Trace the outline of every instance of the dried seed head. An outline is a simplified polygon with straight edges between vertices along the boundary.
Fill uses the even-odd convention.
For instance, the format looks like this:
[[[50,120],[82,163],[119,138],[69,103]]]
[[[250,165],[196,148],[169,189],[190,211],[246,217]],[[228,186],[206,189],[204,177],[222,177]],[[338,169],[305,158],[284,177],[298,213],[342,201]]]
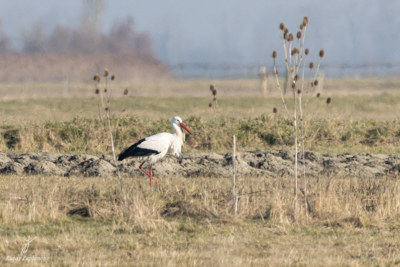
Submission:
[[[98,80],[97,79],[97,75],[94,75],[93,78],[94,81]]]
[[[212,91],[214,91],[214,86],[212,85],[210,85],[210,91],[214,92]]]
[[[285,27],[283,22],[281,22],[279,28],[281,29],[279,30],[284,30]]]
[[[324,57],[324,51],[322,48],[319,53],[319,55],[321,58]]]
[[[311,69],[313,69],[314,65],[313,62],[310,62],[309,67]]]
[[[287,33],[283,33],[283,39],[286,40],[287,40]]]
[[[215,97],[214,96],[213,101],[216,101],[218,99]]]
[[[108,75],[108,70],[106,68],[104,71],[104,77],[107,77]]]
[[[320,93],[317,93],[316,97],[319,98],[320,97]]]
[[[301,94],[301,90],[300,89],[296,92],[299,94]]]
[[[104,92],[107,93],[107,88],[106,89],[105,87]]]
[[[212,107],[212,103],[209,103],[209,107],[211,108]]]
[[[296,74],[294,78],[295,81],[298,81],[298,75]]]
[[[273,109],[273,113],[277,113],[277,108],[275,106]]]
[[[97,74],[93,77],[94,81],[99,82],[100,82],[100,76]]]
[[[314,83],[315,86],[319,85],[318,84],[318,80],[315,80]]]
[[[307,47],[305,50],[305,55],[308,55],[309,53],[309,49]]]
[[[275,60],[276,57],[277,55],[277,52],[275,51],[273,51],[272,56]]]
[[[115,79],[115,75],[112,75],[111,78],[111,80],[114,80]]]
[[[275,74],[278,75],[278,71],[276,69]]]
[[[300,25],[300,29],[303,30],[303,26],[304,27],[302,22]]]
[[[105,111],[108,111],[109,109],[109,107],[107,107],[106,106]]]
[[[283,30],[285,35],[286,34],[288,33],[288,29],[285,27]]]
[[[293,90],[296,86],[296,84],[293,80],[292,85]]]
[[[122,112],[125,112],[125,109],[123,109]]]
[[[95,94],[99,94],[100,90],[98,89],[96,89],[95,92]]]
[[[125,95],[129,94],[128,93],[128,89],[125,89],[123,93]]]
[[[327,98],[327,101],[326,102],[328,106],[331,102],[331,97]]]
[[[289,33],[288,38],[289,43],[291,41],[293,41],[293,34],[291,33]]]
[[[297,34],[296,38],[297,37],[299,39],[300,39],[302,35],[301,31],[298,31]]]
[[[217,94],[217,90],[214,89],[212,93],[215,97]]]
[[[294,54],[298,54],[299,53],[299,49],[296,47],[292,50],[294,50]]]
[[[303,26],[306,26],[307,25],[309,21],[307,16],[305,16],[303,20]]]

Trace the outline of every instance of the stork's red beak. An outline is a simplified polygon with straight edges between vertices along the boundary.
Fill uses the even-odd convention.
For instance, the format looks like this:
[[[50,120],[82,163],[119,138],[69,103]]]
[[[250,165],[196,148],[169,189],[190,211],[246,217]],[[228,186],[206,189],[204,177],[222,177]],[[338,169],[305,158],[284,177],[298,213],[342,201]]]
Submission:
[[[191,131],[186,127],[184,123],[180,123],[180,126],[186,130],[186,131],[192,135],[193,135]]]

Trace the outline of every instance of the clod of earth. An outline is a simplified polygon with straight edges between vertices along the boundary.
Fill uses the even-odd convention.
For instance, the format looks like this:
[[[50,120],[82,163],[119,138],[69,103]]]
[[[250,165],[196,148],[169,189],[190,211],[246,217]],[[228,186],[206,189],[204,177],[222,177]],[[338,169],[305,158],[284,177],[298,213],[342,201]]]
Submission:
[[[20,154],[10,153],[0,153],[0,174],[35,175],[82,176],[97,177],[108,177],[116,175],[116,170],[111,156],[104,155],[100,157],[88,155],[69,155],[54,153],[43,152],[39,153],[24,153]],[[361,177],[374,177],[388,175],[398,175],[400,171],[400,157],[396,155],[368,154],[337,154],[333,153],[325,154],[314,152],[305,152],[306,174],[314,176],[325,174],[346,177],[346,176]],[[154,167],[154,173],[159,175],[168,176],[199,177],[229,177],[232,173],[232,153],[219,154],[213,153],[185,153],[179,158],[167,157]],[[236,174],[242,176],[275,177],[293,174],[293,163],[294,155],[293,151],[275,150],[273,151],[252,151],[239,153],[236,157]],[[134,159],[129,159],[119,164],[119,168],[123,177],[143,176],[138,168],[141,162]],[[302,160],[301,153],[299,153],[299,165],[302,170]]]

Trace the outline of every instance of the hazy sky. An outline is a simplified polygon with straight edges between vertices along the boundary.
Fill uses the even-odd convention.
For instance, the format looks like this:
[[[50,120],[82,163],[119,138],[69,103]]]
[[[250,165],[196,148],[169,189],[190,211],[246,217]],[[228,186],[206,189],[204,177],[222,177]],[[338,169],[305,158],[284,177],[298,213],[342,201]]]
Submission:
[[[148,31],[152,36],[156,55],[165,62],[170,64],[194,62],[199,63],[235,63],[242,64],[259,63],[268,64],[272,63],[270,55],[273,50],[277,50],[278,56],[282,56],[283,49],[278,28],[280,22],[285,22],[290,32],[296,33],[304,15],[308,15],[310,23],[307,28],[306,46],[310,48],[311,53],[316,57],[320,47],[326,50],[326,64],[378,62],[400,62],[400,50],[396,47],[400,40],[400,0],[342,0],[330,1],[304,0],[300,1],[212,0],[191,1],[187,0],[121,0],[105,1],[106,6],[102,18],[102,31],[107,32],[115,18],[124,19],[129,15],[133,17],[138,31]],[[0,16],[6,32],[12,39],[14,45],[18,45],[22,29],[27,29],[37,22],[42,23],[46,32],[50,32],[57,23],[74,27],[79,25],[82,6],[82,0],[57,1],[51,0],[30,1],[26,0],[5,1],[1,0]]]

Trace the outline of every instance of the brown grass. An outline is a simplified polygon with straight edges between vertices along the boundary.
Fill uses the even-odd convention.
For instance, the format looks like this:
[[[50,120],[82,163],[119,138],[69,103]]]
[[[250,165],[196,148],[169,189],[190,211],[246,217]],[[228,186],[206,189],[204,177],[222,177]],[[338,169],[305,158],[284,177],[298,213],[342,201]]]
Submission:
[[[297,222],[293,221],[292,202],[292,178],[284,177],[278,179],[242,177],[236,182],[239,190],[238,217],[231,216],[231,179],[211,178],[188,179],[177,177],[156,177],[162,185],[162,192],[148,187],[148,179],[143,176],[125,179],[128,207],[124,206],[116,179],[98,179],[75,177],[69,178],[34,176],[27,177],[3,176],[0,180],[0,229],[3,241],[0,246],[0,262],[7,265],[6,256],[19,256],[24,236],[38,237],[30,246],[27,256],[44,256],[51,257],[47,265],[113,265],[124,266],[163,265],[238,266],[249,265],[258,266],[297,265],[326,266],[395,264],[400,261],[400,240],[395,233],[400,226],[398,220],[400,213],[399,181],[393,178],[365,179],[325,177],[310,178],[309,196],[310,210],[308,224],[304,215],[304,197],[299,197],[300,214]],[[83,216],[68,214],[72,211],[86,206]]]

